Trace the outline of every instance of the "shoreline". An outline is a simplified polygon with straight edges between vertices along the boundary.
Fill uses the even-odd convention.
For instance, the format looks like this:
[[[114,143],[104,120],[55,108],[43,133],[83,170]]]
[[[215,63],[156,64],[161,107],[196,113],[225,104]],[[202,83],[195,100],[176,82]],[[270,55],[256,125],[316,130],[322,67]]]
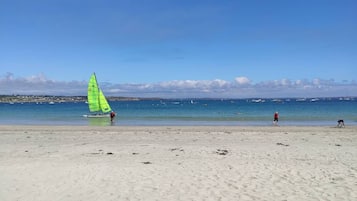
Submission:
[[[72,131],[76,134],[80,135],[84,131],[96,131],[105,133],[109,132],[128,131],[136,131],[159,130],[157,131],[169,130],[167,131],[178,129],[186,132],[195,131],[200,131],[204,134],[211,131],[230,130],[233,132],[256,132],[283,131],[290,131],[294,132],[301,131],[328,131],[333,133],[336,132],[338,133],[346,131],[348,132],[352,131],[357,130],[357,126],[353,125],[347,125],[343,128],[338,128],[335,124],[334,126],[328,125],[320,126],[322,125],[281,125],[277,126],[269,125],[205,125],[112,125],[114,126],[106,125],[61,125],[33,124],[27,125],[0,124],[0,134],[6,131],[16,131],[16,132],[29,130],[32,131],[50,131],[57,132],[68,131]],[[160,133],[163,135],[165,133]]]
[[[0,200],[74,200],[218,200],[354,200],[357,196],[357,148],[357,126],[338,128],[323,126],[121,126],[66,126],[30,125],[22,126],[0,125]]]
[[[7,126],[58,126],[97,126],[126,127],[135,127],[156,126],[160,127],[165,126],[169,126],[173,127],[177,126],[181,127],[200,126],[217,126],[240,127],[265,127],[274,126],[272,121],[241,121],[237,120],[223,121],[202,121],[198,120],[192,121],[168,120],[128,120],[118,119],[111,123],[109,119],[88,119],[81,117],[81,119],[67,120],[48,120],[50,121],[42,120],[12,120],[0,121],[0,125]],[[319,120],[320,121],[283,121],[279,122],[278,126],[283,127],[296,127],[294,126],[303,127],[334,127],[337,125],[337,121],[332,120],[326,121],[328,120],[323,121]],[[345,120],[345,125],[348,127],[357,127],[357,121]]]
[[[4,131],[17,131],[26,129],[43,130],[49,130],[59,131],[63,130],[74,129],[73,131],[90,131],[94,130],[106,132],[111,130],[113,131],[128,130],[163,129],[165,128],[170,129],[174,129],[195,130],[198,128],[203,128],[205,132],[207,129],[211,130],[226,129],[230,129],[236,131],[243,129],[243,131],[252,131],[250,132],[259,131],[262,129],[267,129],[264,131],[280,129],[283,130],[289,129],[287,130],[304,129],[302,130],[316,129],[335,129],[343,131],[344,130],[357,130],[357,125],[347,125],[344,127],[340,128],[336,126],[326,125],[280,125],[276,126],[272,125],[213,125],[153,125],[149,124],[137,125],[83,125],[79,124],[67,125],[59,125],[37,124],[26,124],[22,125],[6,124],[0,124],[0,135]]]

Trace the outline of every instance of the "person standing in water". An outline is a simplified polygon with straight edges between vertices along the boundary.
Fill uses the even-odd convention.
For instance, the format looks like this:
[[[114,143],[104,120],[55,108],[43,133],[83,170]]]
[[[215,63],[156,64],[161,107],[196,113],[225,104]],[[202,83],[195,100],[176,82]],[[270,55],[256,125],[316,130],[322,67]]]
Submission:
[[[274,115],[274,119],[273,123],[274,125],[278,125],[279,116],[278,112],[275,112]]]
[[[111,123],[112,122],[113,122],[114,119],[116,115],[114,111],[113,110],[110,114]]]

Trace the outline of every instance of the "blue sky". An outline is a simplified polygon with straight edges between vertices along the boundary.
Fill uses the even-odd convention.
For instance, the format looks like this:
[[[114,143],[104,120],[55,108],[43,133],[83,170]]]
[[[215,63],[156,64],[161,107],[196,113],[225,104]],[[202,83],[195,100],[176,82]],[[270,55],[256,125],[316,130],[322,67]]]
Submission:
[[[106,1],[94,0],[81,1],[77,0],[0,0],[0,94],[16,94],[20,93],[68,95],[85,95],[86,83],[92,72],[96,72],[105,94],[123,96],[186,97],[215,97],[219,98],[309,96],[357,96],[357,1],[353,0],[242,0],[222,1],[214,0],[110,0]]]

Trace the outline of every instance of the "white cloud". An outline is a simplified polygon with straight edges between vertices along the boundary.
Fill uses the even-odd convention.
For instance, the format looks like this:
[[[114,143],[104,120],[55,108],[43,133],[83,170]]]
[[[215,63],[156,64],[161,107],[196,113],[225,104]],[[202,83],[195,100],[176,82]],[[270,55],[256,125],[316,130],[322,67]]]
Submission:
[[[228,82],[223,80],[216,79],[214,80],[177,80],[164,82],[148,84],[145,84],[150,86],[150,89],[154,89],[157,91],[164,91],[168,92],[170,91],[175,92],[188,93],[192,93],[196,92],[198,93],[202,92],[207,93],[212,92],[216,90],[221,90],[227,88],[231,83]]]
[[[315,79],[311,80],[304,79],[296,80],[283,79],[279,80],[269,80],[256,83],[252,83],[250,79],[246,77],[236,77],[233,82],[219,79],[211,80],[177,80],[153,83],[121,84],[105,83],[101,83],[104,93],[108,96],[123,96],[146,97],[179,98],[200,98],[204,97],[211,98],[238,98],[261,97],[311,97],[344,96],[357,96],[357,85],[356,81],[346,81],[339,83],[332,80]],[[43,74],[36,75],[23,78],[19,77],[15,77],[12,73],[8,73],[0,77],[0,94],[22,94],[45,95],[86,95],[87,87],[87,81],[74,81],[68,82],[52,80],[48,78]]]
[[[54,82],[51,80],[47,79],[45,75],[43,74],[39,74],[37,75],[36,75],[25,78],[26,81],[30,83],[45,83]]]
[[[82,82],[78,81],[74,81],[68,82],[51,80],[47,78],[44,74],[40,74],[27,77],[23,78],[21,77],[17,78],[11,73],[7,73],[6,75],[0,78],[0,94],[22,94],[29,95],[27,94],[36,95],[86,95],[82,92],[87,89],[87,83],[83,81]]]
[[[236,83],[240,84],[238,85],[243,85],[250,84],[251,81],[246,77],[236,77],[235,79]]]
[[[320,84],[320,80],[316,78],[312,80],[312,83],[315,85],[319,85]]]
[[[281,82],[282,85],[285,86],[290,86],[291,85],[291,81],[287,79],[282,79]]]

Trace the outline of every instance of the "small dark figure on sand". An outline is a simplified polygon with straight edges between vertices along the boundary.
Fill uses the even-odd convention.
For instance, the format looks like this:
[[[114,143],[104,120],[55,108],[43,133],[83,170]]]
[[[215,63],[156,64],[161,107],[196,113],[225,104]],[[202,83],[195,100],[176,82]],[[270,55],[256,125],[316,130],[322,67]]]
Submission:
[[[341,119],[336,122],[338,122],[337,127],[341,128],[344,127],[345,127],[344,120]]]
[[[116,115],[114,111],[113,110],[110,114],[111,123],[112,122],[113,122],[114,119]]]

